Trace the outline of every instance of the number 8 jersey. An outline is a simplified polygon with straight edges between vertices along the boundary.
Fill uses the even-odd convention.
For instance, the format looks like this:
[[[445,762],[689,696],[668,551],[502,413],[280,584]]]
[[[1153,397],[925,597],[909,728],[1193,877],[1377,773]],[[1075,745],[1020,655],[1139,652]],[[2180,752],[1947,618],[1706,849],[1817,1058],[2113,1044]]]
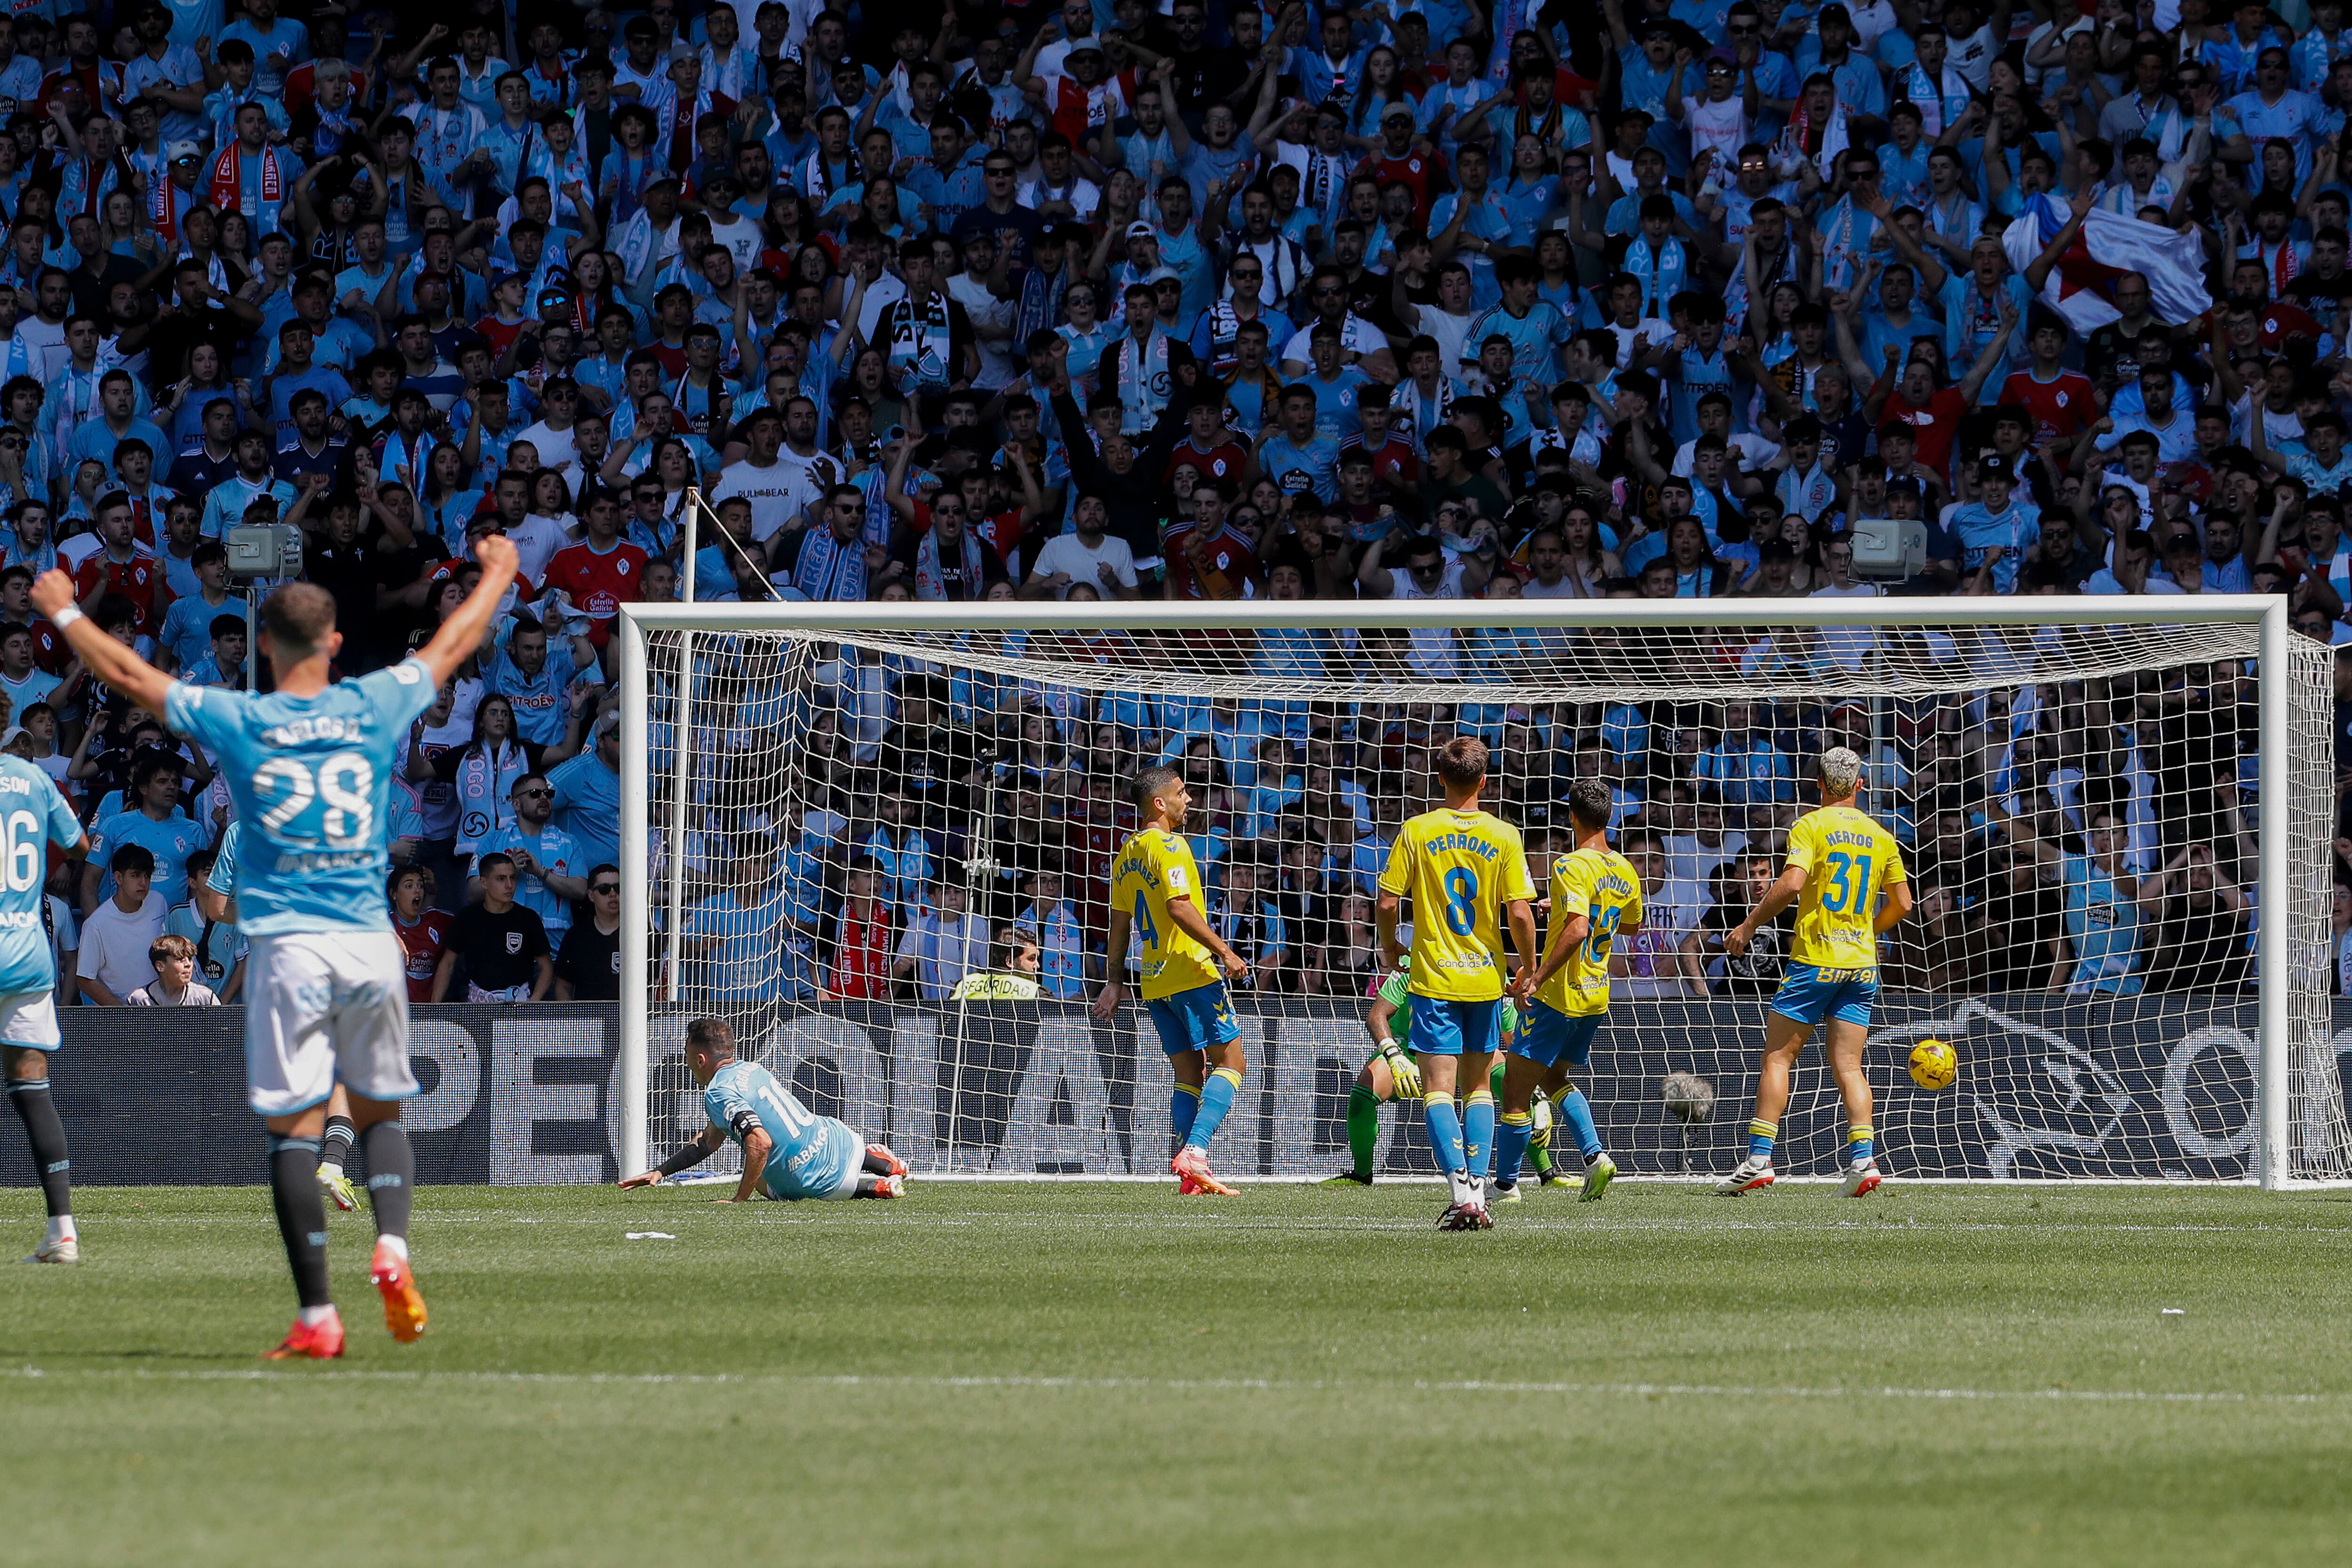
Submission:
[[[1790,954],[1790,963],[1831,969],[1874,969],[1878,963],[1874,921],[1883,890],[1908,880],[1898,843],[1892,833],[1851,805],[1821,807],[1800,817],[1790,830],[1786,864],[1807,872]]]
[[[413,658],[308,696],[257,695],[173,682],[167,692],[165,720],[173,731],[196,740],[215,753],[239,822],[236,874],[240,931],[249,937],[332,931],[390,931],[383,885],[387,868],[389,802],[394,768],[413,721],[432,706],[436,691],[427,667]]]
[[[1505,979],[1499,911],[1507,903],[1534,900],[1535,892],[1519,833],[1490,813],[1441,808],[1409,819],[1402,826],[1377,886],[1411,900],[1413,933],[1409,986],[1412,994],[1449,1001],[1490,1001],[1501,997]]]

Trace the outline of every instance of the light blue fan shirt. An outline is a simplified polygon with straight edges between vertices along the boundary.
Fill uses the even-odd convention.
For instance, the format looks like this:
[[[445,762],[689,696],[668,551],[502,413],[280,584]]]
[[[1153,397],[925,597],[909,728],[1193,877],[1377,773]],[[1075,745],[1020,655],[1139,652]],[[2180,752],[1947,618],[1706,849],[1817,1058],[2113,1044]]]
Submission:
[[[49,779],[37,765],[13,755],[0,754],[0,995],[49,992],[56,984],[56,964],[43,920],[47,843],[68,847],[81,839],[80,824]]]
[[[173,682],[167,691],[165,720],[175,731],[197,740],[216,754],[240,825],[250,821],[257,830],[234,839],[240,929],[249,936],[336,931],[390,931],[391,924],[384,891],[394,763],[412,723],[432,705],[436,692],[428,668],[414,658],[307,697],[249,694]]]
[[[779,1199],[816,1198],[834,1193],[850,1175],[864,1153],[854,1132],[841,1121],[814,1115],[763,1066],[739,1059],[719,1069],[706,1089],[704,1104],[710,1124],[739,1144],[743,1141],[736,1123],[745,1113],[756,1120],[774,1145],[762,1173],[769,1194]]]

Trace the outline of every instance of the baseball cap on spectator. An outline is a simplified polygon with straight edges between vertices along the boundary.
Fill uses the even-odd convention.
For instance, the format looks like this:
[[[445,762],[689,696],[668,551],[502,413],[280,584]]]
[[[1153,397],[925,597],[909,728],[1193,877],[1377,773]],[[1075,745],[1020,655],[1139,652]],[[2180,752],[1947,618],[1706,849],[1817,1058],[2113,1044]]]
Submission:
[[[1852,16],[1847,7],[1836,0],[1822,6],[1815,18],[1817,27],[1822,23],[1834,19],[1852,26]]]
[[[571,291],[560,282],[551,281],[540,290],[537,300],[539,307],[543,309],[551,305],[569,305],[572,301]]]
[[[1669,17],[1653,16],[1642,21],[1636,28],[1637,37],[1644,39],[1660,34],[1672,35],[1675,29],[1675,25]]]
[[[1089,37],[1074,40],[1066,51],[1066,58],[1074,58],[1078,55],[1089,53],[1100,55],[1104,52],[1098,41]]]
[[[2011,462],[2006,457],[1997,454],[1991,454],[1979,458],[1978,464],[1978,475],[1979,482],[1990,479],[2014,480],[2015,477]]]
[[[166,149],[168,162],[177,162],[184,159],[194,160],[201,159],[202,152],[200,145],[193,140],[183,140],[173,141]]]
[[[517,284],[524,281],[520,274],[511,271],[505,271],[495,275],[491,280],[490,287],[493,292],[504,288],[509,284]]]
[[[1381,117],[1383,123],[1391,119],[1402,118],[1411,121],[1416,119],[1414,111],[1411,105],[1402,102],[1392,102],[1384,109]]]
[[[1148,221],[1139,219],[1130,223],[1125,232],[1125,238],[1146,237],[1152,237],[1156,232],[1152,224]]]

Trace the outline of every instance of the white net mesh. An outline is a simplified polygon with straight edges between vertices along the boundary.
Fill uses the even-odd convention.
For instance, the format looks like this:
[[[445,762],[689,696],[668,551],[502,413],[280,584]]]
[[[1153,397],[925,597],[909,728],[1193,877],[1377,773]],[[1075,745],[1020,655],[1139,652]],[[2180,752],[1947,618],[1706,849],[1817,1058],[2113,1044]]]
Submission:
[[[1087,1010],[1106,973],[1110,862],[1133,821],[1125,782],[1162,759],[1186,771],[1210,919],[1255,966],[1234,996],[1251,1069],[1213,1152],[1222,1173],[1321,1176],[1348,1163],[1348,1092],[1369,1050],[1363,1018],[1376,974],[1371,887],[1398,823],[1439,799],[1430,755],[1454,732],[1478,733],[1494,750],[1492,807],[1523,830],[1537,871],[1569,845],[1564,794],[1578,776],[1607,777],[1619,800],[1614,840],[1644,875],[1649,923],[1618,946],[1617,1001],[1581,1084],[1612,1156],[1633,1175],[1727,1170],[1740,1155],[1765,1005],[1780,973],[1778,932],[1734,961],[1719,943],[1773,872],[1819,750],[1843,742],[1866,759],[1862,805],[1901,837],[1920,908],[1889,942],[1869,1056],[1882,1159],[1896,1175],[2239,1180],[2252,1173],[2259,1041],[2254,931],[2273,901],[2257,875],[2261,760],[2253,624],[1918,626],[1891,599],[1861,626],[1604,626],[1575,620],[1494,629],[1100,628],[1016,631],[650,631],[648,639],[651,1013],[649,1149],[659,1159],[703,1124],[678,1049],[685,1018],[712,1013],[814,1106],[893,1146],[919,1173],[1161,1175],[1169,1152],[1168,1070],[1133,1002],[1106,1026]],[[2289,1174],[2313,1180],[2352,1175],[2329,1022],[2330,656],[2296,639],[2290,690],[2290,879],[2275,903],[2291,926]],[[1814,1052],[1781,1125],[1781,1170],[1831,1172],[1843,1149],[1843,1113]],[[1431,1170],[1414,1108],[1385,1109],[1376,1162],[1383,1173]],[[1961,1075],[1940,1093],[1916,1088],[1905,1064],[1924,1037],[1953,1042]],[[1702,1121],[1669,1115],[1663,1080],[1695,1074],[1717,1102]],[[1035,945],[1039,996],[992,978]]]

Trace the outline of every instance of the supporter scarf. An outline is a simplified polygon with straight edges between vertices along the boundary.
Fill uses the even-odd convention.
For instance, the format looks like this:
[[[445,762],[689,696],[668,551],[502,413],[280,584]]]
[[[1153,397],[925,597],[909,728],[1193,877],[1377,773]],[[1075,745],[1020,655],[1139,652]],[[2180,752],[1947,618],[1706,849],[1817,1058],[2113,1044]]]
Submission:
[[[509,795],[514,783],[528,771],[528,761],[520,744],[510,740],[491,748],[479,745],[468,747],[458,765],[456,784],[459,808],[456,850],[461,856],[477,853],[480,840],[498,829],[513,826],[514,819]]]
[[[215,210],[224,213],[241,210],[240,198],[242,142],[234,141],[215,157],[208,178],[207,201]],[[259,197],[264,208],[273,210],[284,203],[283,170],[273,150],[265,145],[260,154],[261,174]]]
[[[828,525],[819,524],[808,527],[793,574],[793,586],[811,602],[860,602],[866,597],[866,561],[863,538],[843,546]]]
[[[1237,360],[1234,349],[1241,320],[1231,301],[1222,300],[1213,305],[1210,313],[1211,373],[1221,377],[1231,374]],[[1254,320],[1264,320],[1262,313]]]
[[[175,197],[187,197],[190,206],[194,203],[194,194],[182,191],[167,179],[150,182],[151,219],[153,227],[163,241],[176,244],[180,238],[181,203]]]
[[[902,397],[911,399],[928,392],[945,392],[951,378],[951,327],[948,296],[935,288],[919,313],[911,298],[894,304],[888,310],[890,328],[888,357],[892,381]]]
[[[1782,131],[1775,162],[1785,170],[1810,157],[1824,179],[1832,178],[1837,159],[1849,146],[1848,119],[1843,105],[1833,97],[1830,113],[1818,128],[1811,124],[1801,96]]]
[[[1021,295],[1013,342],[1024,343],[1037,331],[1053,330],[1066,321],[1063,302],[1070,276],[1066,267],[1049,271],[1033,267],[1022,275]]]
[[[1130,334],[1123,336],[1104,356],[1117,355],[1117,391],[1123,407],[1122,428],[1129,436],[1150,430],[1168,405],[1172,389],[1169,335],[1155,323],[1139,353]]]
[[[2273,297],[2284,298],[2287,285],[2300,274],[2301,267],[2291,239],[2278,245],[2273,253],[2268,246],[2257,247],[2264,255],[2265,269],[2270,276]]]
[[[926,601],[942,601],[948,597],[940,569],[937,527],[926,531],[917,546],[916,598]],[[983,584],[981,542],[968,527],[961,536],[960,552],[964,600],[977,600]]]

